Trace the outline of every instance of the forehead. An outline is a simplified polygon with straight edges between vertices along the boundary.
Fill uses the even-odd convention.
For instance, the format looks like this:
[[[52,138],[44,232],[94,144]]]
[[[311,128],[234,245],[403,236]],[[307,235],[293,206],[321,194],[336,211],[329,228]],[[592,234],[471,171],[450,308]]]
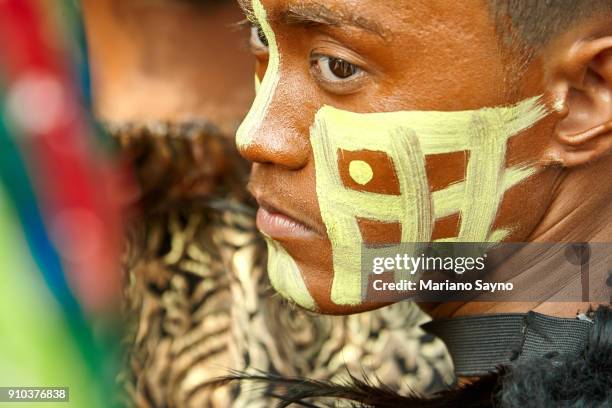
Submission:
[[[469,28],[473,31],[480,29],[490,32],[493,21],[490,13],[489,0],[471,0],[460,2],[448,0],[397,0],[393,1],[363,0],[261,0],[270,19],[278,23],[289,23],[293,17],[313,18],[312,20],[327,20],[338,24],[353,25],[374,31],[382,31],[388,34],[415,31],[438,33],[453,30],[465,31]],[[252,0],[241,0],[242,3],[250,4]]]
[[[299,49],[298,42],[318,30],[324,29],[326,34],[339,39],[342,45],[357,52],[384,74],[382,78],[399,102],[393,109],[454,110],[472,109],[507,103],[509,88],[504,79],[511,70],[509,59],[504,57],[496,32],[495,20],[489,8],[489,0],[450,1],[446,0],[399,0],[395,1],[361,0],[261,0],[270,24],[276,33],[281,54],[303,53],[307,49]]]

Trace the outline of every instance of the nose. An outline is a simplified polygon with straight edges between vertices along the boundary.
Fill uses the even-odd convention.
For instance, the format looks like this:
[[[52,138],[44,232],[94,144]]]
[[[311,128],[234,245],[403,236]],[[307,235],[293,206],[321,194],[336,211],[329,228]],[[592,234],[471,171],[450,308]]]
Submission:
[[[256,127],[252,131],[252,136],[249,142],[238,146],[240,154],[246,159],[254,163],[267,164],[274,164],[292,170],[298,170],[304,167],[308,161],[309,151],[309,146],[304,142],[304,138],[295,134],[296,130],[289,128],[276,126],[275,120],[269,120]]]
[[[308,135],[309,125],[305,123],[307,115],[300,112],[295,101],[295,93],[283,88],[279,76],[272,73],[268,69],[249,112],[237,132],[236,142],[240,154],[246,159],[254,163],[273,164],[292,170],[299,170],[306,165],[310,156],[310,147]]]

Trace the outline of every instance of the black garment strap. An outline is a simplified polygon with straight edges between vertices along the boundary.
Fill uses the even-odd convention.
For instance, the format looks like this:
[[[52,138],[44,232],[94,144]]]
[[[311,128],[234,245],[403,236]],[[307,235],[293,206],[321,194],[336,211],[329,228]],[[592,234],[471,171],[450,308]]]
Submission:
[[[422,326],[424,330],[440,338],[447,346],[453,360],[456,376],[480,376],[491,372],[501,365],[508,365],[526,359],[544,356],[551,353],[564,353],[578,354],[584,349],[593,324],[590,320],[559,318],[530,312],[526,314],[503,314],[461,317],[431,321]]]

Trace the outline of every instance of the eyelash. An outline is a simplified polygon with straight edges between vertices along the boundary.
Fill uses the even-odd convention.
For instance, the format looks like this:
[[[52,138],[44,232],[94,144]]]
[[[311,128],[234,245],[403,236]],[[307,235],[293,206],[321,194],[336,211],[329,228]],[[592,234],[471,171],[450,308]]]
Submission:
[[[337,94],[348,94],[354,92],[356,83],[365,76],[365,71],[359,66],[341,58],[326,54],[318,53],[312,53],[310,60],[310,66],[312,74],[314,77],[324,89]],[[253,24],[251,27],[250,44],[253,52],[257,57],[267,56],[269,45],[261,26]]]
[[[269,47],[268,41],[261,27],[257,25],[252,25],[251,27],[250,44],[253,51],[256,54],[263,52],[268,52],[268,45]]]

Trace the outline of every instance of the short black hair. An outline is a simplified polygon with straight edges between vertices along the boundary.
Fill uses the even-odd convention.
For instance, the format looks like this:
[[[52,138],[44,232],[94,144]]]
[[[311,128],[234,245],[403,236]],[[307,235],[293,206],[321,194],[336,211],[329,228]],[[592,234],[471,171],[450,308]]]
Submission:
[[[514,43],[519,42],[535,51],[546,45],[554,38],[573,26],[582,19],[594,16],[598,13],[612,11],[612,0],[489,0],[491,9],[496,21],[499,33],[505,43]]]

